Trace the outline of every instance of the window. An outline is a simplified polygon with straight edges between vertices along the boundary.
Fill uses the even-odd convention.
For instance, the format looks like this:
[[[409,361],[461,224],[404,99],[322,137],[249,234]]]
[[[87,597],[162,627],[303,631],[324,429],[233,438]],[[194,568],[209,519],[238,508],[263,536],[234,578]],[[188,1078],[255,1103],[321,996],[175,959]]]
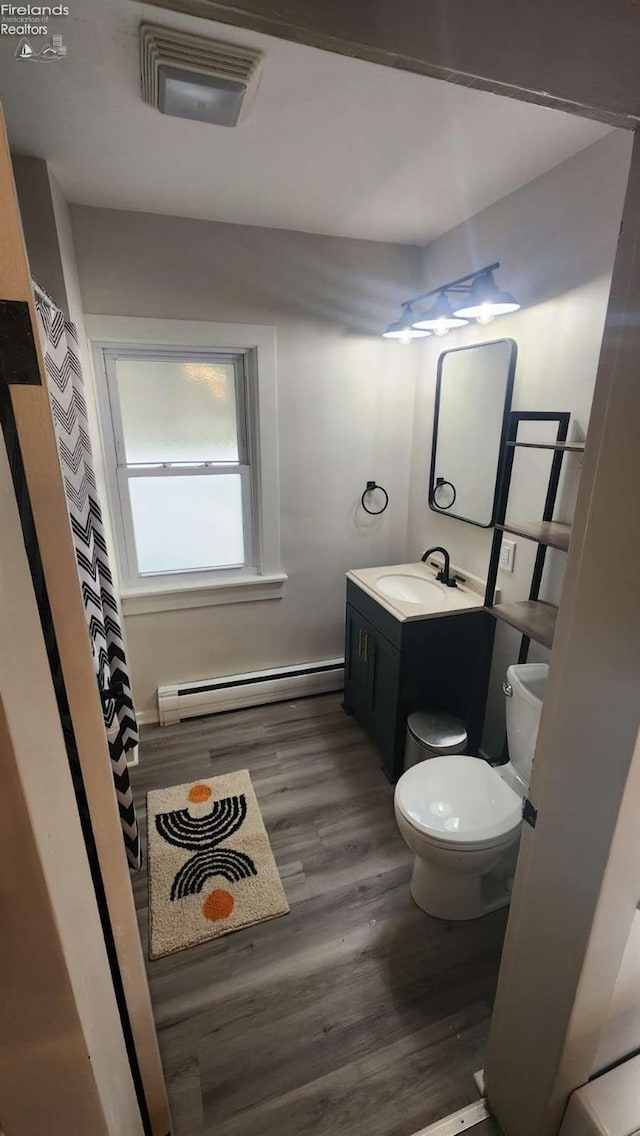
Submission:
[[[130,579],[161,574],[253,567],[252,488],[244,355],[239,353],[214,355],[146,352],[124,353],[106,351],[105,356],[109,398],[117,462],[118,488],[123,515],[128,575]]]
[[[278,589],[264,589],[265,583],[280,584],[286,577],[279,571],[275,415],[275,386],[258,380],[258,348],[251,346],[230,349],[116,342],[95,344],[94,361],[112,523],[125,613],[272,597]],[[159,321],[115,320],[115,324],[142,325]],[[140,596],[161,596],[149,604],[139,604]],[[261,593],[250,595],[251,584],[263,585]],[[216,598],[210,593],[217,588],[223,593]],[[105,324],[98,316],[88,320]]]

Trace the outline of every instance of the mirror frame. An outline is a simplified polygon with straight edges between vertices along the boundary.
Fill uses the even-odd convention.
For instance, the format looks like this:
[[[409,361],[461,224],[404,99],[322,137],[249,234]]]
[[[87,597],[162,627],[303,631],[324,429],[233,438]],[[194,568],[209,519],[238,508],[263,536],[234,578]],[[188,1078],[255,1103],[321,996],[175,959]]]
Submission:
[[[493,340],[489,340],[443,351],[438,358],[431,455],[428,492],[428,502],[430,509],[441,516],[450,517],[481,528],[486,529],[494,527],[497,503],[505,456],[505,443],[509,417],[511,410],[517,358],[517,342],[509,337]],[[510,345],[510,353],[496,473],[495,487],[490,520],[485,524],[438,507],[434,502],[436,455],[443,367],[446,357],[451,354],[476,348],[494,345],[504,343]]]

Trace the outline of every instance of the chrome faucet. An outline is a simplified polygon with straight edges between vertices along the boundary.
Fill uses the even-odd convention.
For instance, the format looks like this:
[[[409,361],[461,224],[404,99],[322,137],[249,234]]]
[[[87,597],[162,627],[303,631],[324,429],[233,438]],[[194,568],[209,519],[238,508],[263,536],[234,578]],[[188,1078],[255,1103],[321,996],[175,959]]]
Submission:
[[[442,570],[438,571],[436,579],[444,584],[448,587],[457,587],[456,578],[450,576],[450,557],[448,552],[443,546],[436,546],[427,549],[421,558],[422,562],[426,563],[429,556],[436,552],[442,553],[444,560],[444,565]]]

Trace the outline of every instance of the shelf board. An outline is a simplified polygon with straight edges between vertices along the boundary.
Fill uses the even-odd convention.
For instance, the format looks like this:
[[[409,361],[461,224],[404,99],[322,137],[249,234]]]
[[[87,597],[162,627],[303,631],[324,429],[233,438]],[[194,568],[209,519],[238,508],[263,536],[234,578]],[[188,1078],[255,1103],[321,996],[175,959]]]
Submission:
[[[541,601],[530,601],[503,603],[490,606],[485,609],[496,618],[503,620],[518,631],[548,648],[552,647],[557,611],[557,606]]]
[[[555,549],[566,552],[568,549],[571,532],[571,526],[564,523],[539,521],[541,522],[528,522],[496,525],[496,529],[525,538]]]
[[[539,443],[515,441],[510,441],[506,443],[509,447],[559,451],[568,452],[584,452],[585,445],[584,442],[559,442]]]

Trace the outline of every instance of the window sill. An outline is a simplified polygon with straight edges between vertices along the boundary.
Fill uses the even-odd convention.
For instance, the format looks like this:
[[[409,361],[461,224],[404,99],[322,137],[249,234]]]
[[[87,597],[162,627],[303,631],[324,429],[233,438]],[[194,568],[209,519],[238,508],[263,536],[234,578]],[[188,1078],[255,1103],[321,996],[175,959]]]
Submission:
[[[271,573],[273,574],[240,577],[236,580],[228,580],[217,583],[198,584],[176,587],[157,586],[123,590],[120,597],[123,614],[129,616],[156,612],[223,605],[234,603],[281,599],[285,582],[288,578],[285,573]]]

